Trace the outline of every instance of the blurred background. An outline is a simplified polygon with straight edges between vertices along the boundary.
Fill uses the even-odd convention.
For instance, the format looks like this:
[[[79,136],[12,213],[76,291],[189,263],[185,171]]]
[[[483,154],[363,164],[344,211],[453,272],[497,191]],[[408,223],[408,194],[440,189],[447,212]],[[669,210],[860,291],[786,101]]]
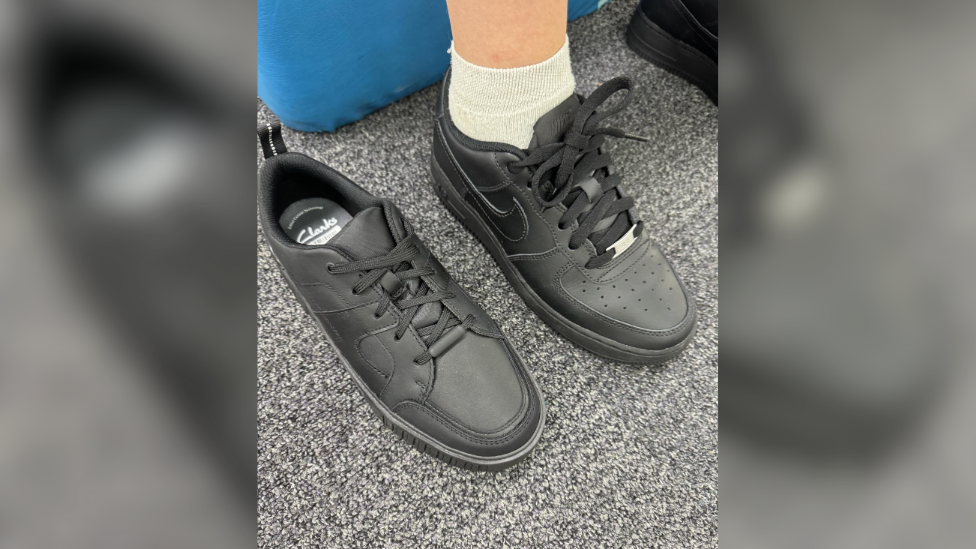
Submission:
[[[976,33],[976,3],[957,0],[924,2],[723,0],[720,87],[722,110],[720,146],[721,255],[720,428],[722,440],[720,508],[723,546],[754,549],[768,547],[973,547],[976,542],[976,457],[973,355],[973,265],[976,254]]]
[[[4,167],[0,181],[0,365],[0,547],[246,547],[255,543],[255,337],[253,119],[256,3],[223,0],[154,2],[106,0],[66,1],[0,0],[0,153]]]

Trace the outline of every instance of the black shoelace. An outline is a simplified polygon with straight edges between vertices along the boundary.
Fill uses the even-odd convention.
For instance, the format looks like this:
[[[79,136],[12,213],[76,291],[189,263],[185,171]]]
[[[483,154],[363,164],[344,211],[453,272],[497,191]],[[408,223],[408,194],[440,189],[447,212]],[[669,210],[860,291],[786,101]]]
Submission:
[[[628,134],[616,128],[597,126],[606,118],[623,110],[631,100],[631,80],[625,77],[617,77],[601,85],[581,105],[570,128],[559,142],[545,145],[526,151],[527,155],[523,160],[510,163],[509,170],[535,168],[530,184],[533,194],[543,208],[550,208],[562,203],[568,208],[559,221],[561,231],[578,221],[578,227],[572,232],[569,247],[576,250],[588,238],[594,245],[598,254],[586,264],[586,268],[599,268],[611,261],[616,253],[615,248],[608,249],[631,229],[629,210],[634,206],[633,197],[621,197],[616,190],[621,181],[620,175],[613,173],[611,156],[600,149],[607,135],[616,137],[647,141],[642,137]],[[612,108],[601,112],[596,110],[614,94],[628,89],[626,96]],[[640,235],[643,225],[640,220],[633,228],[635,238]]]
[[[394,337],[397,341],[404,335],[418,311],[424,304],[438,302],[456,297],[451,291],[434,291],[419,277],[436,274],[432,267],[412,268],[409,262],[419,251],[412,241],[412,233],[384,256],[330,265],[328,269],[331,273],[338,274],[357,272],[364,273],[362,279],[353,289],[353,293],[358,295],[363,293],[375,284],[379,284],[383,291],[375,313],[377,317],[382,316],[393,303],[401,312]],[[450,328],[460,325],[467,329],[475,323],[474,315],[468,315],[463,321],[459,321],[442,302],[441,313],[436,323],[416,330],[429,349],[413,361],[418,364],[423,364],[432,359],[429,348],[435,342]],[[411,279],[418,279],[420,283],[415,296],[410,296],[406,282]]]

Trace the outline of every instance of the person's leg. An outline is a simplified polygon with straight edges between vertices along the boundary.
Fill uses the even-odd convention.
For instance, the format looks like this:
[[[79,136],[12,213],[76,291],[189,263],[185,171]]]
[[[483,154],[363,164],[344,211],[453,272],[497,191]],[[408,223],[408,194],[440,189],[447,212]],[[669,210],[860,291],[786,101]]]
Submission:
[[[506,69],[536,64],[552,57],[563,45],[566,35],[568,0],[498,0],[487,2],[483,0],[447,0],[455,51],[471,64],[487,68]]]
[[[461,132],[477,140],[508,143],[525,149],[530,143],[533,126],[538,119],[573,93],[575,85],[570,65],[568,42],[566,36],[567,0],[447,0],[453,35],[451,80],[449,91],[449,111],[454,123]]]

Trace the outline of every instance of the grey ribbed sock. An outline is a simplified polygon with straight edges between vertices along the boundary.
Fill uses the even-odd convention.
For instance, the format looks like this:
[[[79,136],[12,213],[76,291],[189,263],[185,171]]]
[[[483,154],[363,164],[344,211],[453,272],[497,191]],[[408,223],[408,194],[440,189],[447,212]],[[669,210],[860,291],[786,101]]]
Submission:
[[[575,83],[570,64],[568,37],[560,50],[550,58],[535,65],[506,69],[487,68],[474,65],[462,58],[451,48],[452,65],[448,107],[452,120],[461,132],[475,140],[507,143],[522,148],[528,147],[532,137],[534,125],[539,118],[574,93]]]

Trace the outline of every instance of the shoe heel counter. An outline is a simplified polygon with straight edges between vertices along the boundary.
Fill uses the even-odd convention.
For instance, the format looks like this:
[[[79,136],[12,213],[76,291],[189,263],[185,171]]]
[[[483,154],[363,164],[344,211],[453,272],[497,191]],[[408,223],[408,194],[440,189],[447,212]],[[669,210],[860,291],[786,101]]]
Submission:
[[[450,76],[450,65],[445,73],[441,83],[441,88],[438,94],[435,106],[435,119],[441,119],[444,114],[444,110],[446,102],[446,94],[448,93],[448,89]]]
[[[434,178],[435,187],[439,185],[450,185],[458,196],[463,198],[467,192],[462,182],[455,177],[447,175],[455,171],[451,153],[448,149],[450,136],[446,135],[448,131],[445,127],[445,120],[442,118],[435,121],[431,151],[431,173]]]

